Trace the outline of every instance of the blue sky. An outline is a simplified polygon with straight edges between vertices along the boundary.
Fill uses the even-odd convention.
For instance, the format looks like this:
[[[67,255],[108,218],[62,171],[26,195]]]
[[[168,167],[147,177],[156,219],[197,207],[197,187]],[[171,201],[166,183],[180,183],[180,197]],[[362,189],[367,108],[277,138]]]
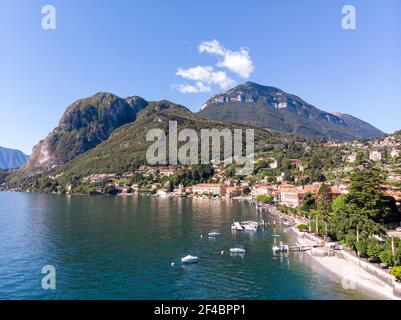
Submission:
[[[112,92],[120,96],[139,95],[149,100],[168,99],[186,106],[195,112],[213,94],[223,91],[222,82],[207,78],[203,84],[210,92],[184,94],[178,91],[180,84],[194,85],[198,82],[175,75],[180,68],[185,71],[196,66],[208,67],[238,84],[248,80],[277,87],[297,95],[323,110],[349,113],[369,122],[384,131],[392,132],[401,128],[401,19],[401,0],[371,1],[304,0],[196,1],[173,0],[165,1],[115,1],[1,0],[0,15],[0,145],[20,149],[29,154],[34,144],[45,137],[57,124],[66,107],[75,100],[102,91]],[[226,55],[240,52],[242,47],[253,67],[253,72],[235,70],[235,64],[221,65]],[[356,30],[344,30],[341,26],[341,8],[349,3],[356,8]],[[42,30],[42,7],[48,3],[56,7],[56,30]],[[224,51],[223,55],[214,55],[207,52],[199,53],[199,45],[216,39]]]

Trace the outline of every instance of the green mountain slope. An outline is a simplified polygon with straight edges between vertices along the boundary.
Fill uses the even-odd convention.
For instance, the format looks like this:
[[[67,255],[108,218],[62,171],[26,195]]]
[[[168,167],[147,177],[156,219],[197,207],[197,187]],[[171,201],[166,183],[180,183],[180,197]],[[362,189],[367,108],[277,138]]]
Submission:
[[[30,176],[37,175],[64,164],[81,154],[89,150],[108,138],[113,131],[117,128],[136,119],[136,114],[149,104],[145,100],[139,97],[131,97],[123,99],[109,93],[99,93],[91,97],[79,100],[69,106],[63,115],[57,127],[43,140],[38,143],[34,148],[31,156],[27,164],[20,170],[20,174],[24,176]]]
[[[168,129],[169,121],[177,121],[178,125],[178,132],[182,129],[189,128],[196,130],[200,136],[200,129],[210,129],[215,128],[219,130],[226,128],[246,129],[250,126],[238,125],[232,125],[205,119],[193,114],[184,107],[167,101],[150,102],[148,107],[139,112],[137,121],[125,125],[115,130],[107,141],[103,142],[96,147],[83,154],[71,161],[64,167],[60,168],[59,172],[70,178],[76,176],[81,177],[96,173],[122,173],[133,169],[142,164],[146,164],[146,150],[152,142],[146,142],[146,134],[150,129],[157,128],[161,129],[168,134]],[[269,132],[265,130],[256,129],[255,136],[256,145],[260,148],[269,143],[280,143],[283,141],[281,136]]]

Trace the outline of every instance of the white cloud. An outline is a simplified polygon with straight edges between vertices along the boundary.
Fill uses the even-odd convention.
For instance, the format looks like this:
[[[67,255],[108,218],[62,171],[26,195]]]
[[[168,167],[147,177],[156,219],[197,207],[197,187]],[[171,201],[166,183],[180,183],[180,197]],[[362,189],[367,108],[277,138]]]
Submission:
[[[185,84],[173,85],[173,89],[175,89],[182,93],[200,93],[211,92],[211,88],[209,86],[205,86],[202,82],[196,82],[195,85]]]
[[[216,40],[211,40],[213,41],[205,42],[201,43],[199,46],[199,51],[200,53],[204,53],[204,52],[220,56],[224,56],[225,51],[224,47],[220,44],[220,42]]]
[[[222,89],[228,89],[232,87],[236,84],[234,80],[229,77],[224,71],[214,71],[214,68],[210,66],[198,66],[193,68],[185,69],[179,68],[176,75],[189,80],[197,81],[201,83],[205,83],[210,85],[213,84],[218,85]]]
[[[238,51],[227,50],[218,40],[211,40],[213,41],[204,42],[199,45],[199,53],[208,53],[214,56],[220,57],[216,67],[227,69],[224,71],[220,70],[216,70],[211,66],[198,66],[186,69],[180,68],[176,71],[176,76],[180,76],[184,79],[194,81],[194,84],[183,84],[173,85],[172,88],[182,93],[190,93],[211,92],[214,85],[218,86],[224,90],[230,89],[236,85],[236,81],[231,78],[227,73],[227,70],[236,74],[243,78],[248,79],[254,70],[254,66],[249,54],[249,50],[245,48],[242,48]]]
[[[203,42],[199,47],[199,53],[207,53],[218,56],[223,57],[223,60],[218,63],[217,66],[224,67],[237,74],[243,78],[248,79],[250,75],[254,70],[254,66],[249,54],[249,50],[245,48],[242,48],[238,51],[232,51],[225,48],[217,40],[213,40],[208,42]]]

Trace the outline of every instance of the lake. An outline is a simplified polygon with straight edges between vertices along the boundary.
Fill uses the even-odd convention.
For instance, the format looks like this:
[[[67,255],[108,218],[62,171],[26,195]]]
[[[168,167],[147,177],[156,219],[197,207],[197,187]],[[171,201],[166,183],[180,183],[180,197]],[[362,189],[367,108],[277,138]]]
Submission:
[[[342,289],[341,285],[308,263],[304,253],[291,253],[287,256],[272,254],[273,235],[280,235],[280,241],[289,242],[289,234],[279,226],[254,233],[232,233],[230,226],[233,221],[263,219],[273,224],[267,213],[257,214],[254,207],[246,202],[217,200],[174,198],[163,199],[149,196],[77,196],[0,192],[0,299],[362,299],[366,297],[354,291]],[[56,270],[56,290],[42,290],[41,281],[44,276],[41,272],[44,265],[53,265]],[[230,256],[228,248],[242,244],[247,251],[245,256]],[[202,261],[191,265],[182,265],[180,259],[189,254],[199,256]],[[208,239],[207,233],[217,228],[223,234],[215,239]]]

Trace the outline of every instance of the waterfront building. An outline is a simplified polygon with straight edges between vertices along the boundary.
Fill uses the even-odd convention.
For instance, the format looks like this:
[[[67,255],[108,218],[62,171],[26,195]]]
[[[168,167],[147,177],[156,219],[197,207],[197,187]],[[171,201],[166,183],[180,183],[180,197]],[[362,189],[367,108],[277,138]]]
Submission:
[[[161,184],[159,183],[152,183],[154,184],[150,184],[152,185],[150,186],[152,190],[156,190],[161,188]]]
[[[140,187],[139,184],[132,184],[131,187],[134,192],[139,192],[140,191]]]
[[[205,183],[201,184],[193,185],[192,190],[194,194],[209,194],[221,196],[224,196],[226,192],[226,188],[227,187],[222,184]]]
[[[257,185],[253,186],[251,190],[251,195],[254,200],[257,196],[262,195],[273,195],[274,191],[278,188],[272,185],[260,184]]]
[[[231,187],[226,187],[226,197],[229,198],[237,197],[241,195],[242,193],[242,188],[237,186],[233,186]]]

